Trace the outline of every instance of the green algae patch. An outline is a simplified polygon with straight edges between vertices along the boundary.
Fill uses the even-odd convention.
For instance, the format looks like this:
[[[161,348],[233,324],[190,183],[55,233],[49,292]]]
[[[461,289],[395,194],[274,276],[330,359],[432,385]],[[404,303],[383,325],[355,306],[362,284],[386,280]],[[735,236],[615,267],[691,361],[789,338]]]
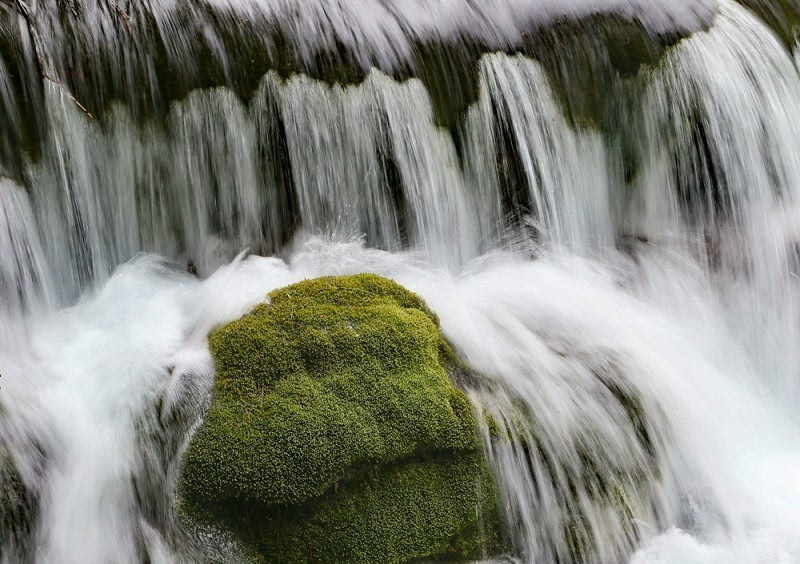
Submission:
[[[497,544],[494,487],[481,451],[473,408],[465,394],[453,386],[446,368],[452,354],[441,335],[437,319],[417,296],[393,282],[372,274],[309,280],[272,292],[268,301],[240,319],[212,333],[209,340],[217,371],[212,400],[204,422],[193,438],[185,455],[180,484],[181,511],[190,518],[232,530],[258,557],[271,561],[405,561],[422,558],[470,558]]]

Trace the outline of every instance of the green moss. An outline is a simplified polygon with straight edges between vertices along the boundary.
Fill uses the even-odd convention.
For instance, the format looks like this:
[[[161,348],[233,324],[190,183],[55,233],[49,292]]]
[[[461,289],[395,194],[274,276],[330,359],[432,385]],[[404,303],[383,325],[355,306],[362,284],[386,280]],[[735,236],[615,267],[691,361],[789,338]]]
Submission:
[[[211,407],[187,451],[180,486],[186,512],[196,519],[223,523],[269,560],[299,560],[297,544],[310,554],[340,554],[335,560],[384,560],[383,554],[395,554],[400,561],[445,552],[457,534],[474,522],[477,498],[466,494],[466,483],[485,482],[486,466],[474,457],[479,448],[472,405],[467,397],[453,386],[443,363],[452,356],[439,332],[438,321],[417,296],[393,282],[374,275],[314,279],[273,292],[268,303],[211,335],[210,346],[217,364],[217,377]],[[277,527],[291,529],[277,536],[296,539],[290,542],[272,538]],[[396,539],[415,538],[420,544],[405,544]],[[424,523],[427,533],[422,536],[417,523]],[[363,544],[362,536],[371,537],[369,546]]]
[[[386,469],[375,475],[343,485],[323,498],[302,506],[277,509],[256,509],[256,516],[236,514],[236,507],[227,506],[232,527],[266,560],[273,562],[401,562],[417,559],[465,559],[486,554],[497,545],[493,481],[482,461],[476,455],[457,460],[449,459],[410,462]]]

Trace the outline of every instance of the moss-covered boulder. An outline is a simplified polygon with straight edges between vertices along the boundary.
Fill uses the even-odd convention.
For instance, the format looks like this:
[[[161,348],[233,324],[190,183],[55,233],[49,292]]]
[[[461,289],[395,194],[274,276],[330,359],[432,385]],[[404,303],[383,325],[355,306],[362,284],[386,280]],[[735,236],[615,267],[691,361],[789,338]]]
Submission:
[[[210,345],[218,368],[211,406],[186,453],[180,481],[181,511],[193,521],[210,523],[232,532],[256,557],[271,561],[397,562],[428,558],[464,559],[483,556],[497,545],[497,531],[493,480],[482,457],[471,402],[451,383],[447,370],[451,354],[439,331],[437,319],[417,296],[395,283],[373,275],[313,279],[271,293],[269,302],[210,335]]]

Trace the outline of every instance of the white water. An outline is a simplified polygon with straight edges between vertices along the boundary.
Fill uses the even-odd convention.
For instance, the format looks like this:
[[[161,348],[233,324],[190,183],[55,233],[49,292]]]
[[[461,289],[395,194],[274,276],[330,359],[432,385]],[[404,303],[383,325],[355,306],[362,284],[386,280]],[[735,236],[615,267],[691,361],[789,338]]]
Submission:
[[[116,71],[114,80],[124,84],[131,65],[143,64],[152,71],[155,64],[147,50],[130,41],[130,30],[145,35],[152,43],[163,42],[167,56],[180,69],[200,70],[210,55],[229,74],[236,73],[225,45],[225,25],[253,32],[252,39],[271,50],[281,48],[274,44],[273,32],[280,30],[300,61],[310,64],[316,56],[341,46],[351,51],[357,63],[367,69],[374,65],[387,71],[413,59],[415,42],[443,42],[466,39],[497,49],[521,44],[530,27],[559,20],[609,13],[620,14],[655,31],[695,31],[710,21],[717,9],[717,0],[672,0],[668,2],[645,0],[440,0],[433,1],[363,0],[352,2],[337,0],[305,0],[299,3],[280,0],[205,0],[190,4],[169,0],[122,1],[109,5],[91,0],[79,0],[71,4],[69,12],[80,15],[65,27],[62,13],[48,1],[25,1],[42,34],[42,48],[46,54],[46,65],[56,76],[69,77],[69,64],[73,56],[106,51],[109,45],[126,44],[127,49],[109,54]]]
[[[800,557],[800,421],[753,381],[763,377],[740,347],[713,289],[698,272],[655,251],[640,256],[636,267],[621,256],[610,266],[583,259],[548,256],[535,261],[503,253],[457,276],[424,267],[413,256],[365,250],[358,244],[331,244],[313,241],[289,263],[253,257],[224,269],[202,284],[144,257],[119,270],[96,297],[35,326],[28,349],[4,354],[4,437],[26,441],[15,433],[15,424],[44,444],[48,459],[44,477],[31,476],[40,487],[44,510],[36,539],[38,559],[78,562],[127,561],[143,550],[156,560],[171,561],[170,533],[136,504],[137,488],[157,490],[160,479],[171,480],[175,459],[157,475],[142,474],[143,458],[160,456],[147,434],[165,432],[156,421],[169,421],[171,412],[190,409],[210,383],[211,366],[203,339],[210,326],[236,317],[270,290],[306,277],[367,271],[388,275],[420,293],[440,316],[446,336],[484,377],[491,390],[474,392],[493,409],[502,409],[507,398],[521,399],[534,416],[547,453],[559,462],[562,478],[582,475],[575,445],[588,449],[601,471],[637,470],[645,457],[619,404],[597,378],[598,370],[607,370],[607,379],[638,394],[653,434],[659,463],[651,507],[646,491],[642,500],[629,500],[641,536],[651,538],[633,559],[639,562],[709,561],[794,561]],[[567,548],[557,543],[565,508],[563,483],[531,483],[520,453],[500,441],[494,454],[513,518],[520,558],[547,562]],[[600,559],[613,562],[633,547],[608,509],[597,508],[587,516],[602,538]],[[678,271],[694,308],[689,318],[670,297]],[[646,273],[664,282],[638,290],[621,288],[620,282]],[[31,443],[11,444],[12,451],[23,459]],[[166,402],[155,415],[152,407],[160,396]],[[587,496],[583,511],[594,507]]]
[[[523,58],[489,54],[480,61],[480,96],[463,121],[463,161],[451,136],[434,126],[429,96],[417,80],[398,84],[376,71],[359,87],[328,87],[300,76],[284,82],[270,74],[247,106],[225,88],[195,93],[171,109],[167,130],[137,124],[119,106],[105,128],[85,116],[59,87],[47,85],[47,117],[51,126],[42,161],[28,166],[30,192],[9,181],[0,182],[0,438],[39,510],[29,538],[1,539],[4,561],[112,562],[200,559],[172,514],[171,497],[180,446],[198,417],[212,381],[212,367],[204,340],[210,328],[242,314],[271,290],[306,277],[369,271],[392,277],[424,297],[440,317],[445,334],[478,375],[464,382],[473,398],[510,427],[514,441],[486,440],[498,478],[516,559],[541,562],[571,559],[565,531],[578,514],[597,545],[591,558],[605,562],[800,562],[800,317],[798,233],[800,184],[800,75],[789,52],[755,16],[726,0],[712,29],[677,45],[657,69],[639,78],[643,95],[626,115],[622,131],[633,139],[639,165],[629,185],[624,184],[617,138],[569,127],[538,63]],[[518,158],[522,178],[516,197],[531,204],[525,226],[507,220],[499,162]],[[619,505],[609,504],[588,467],[626,493],[633,528]],[[266,252],[281,250],[284,259],[251,257],[225,264],[246,245]],[[634,424],[619,399],[620,394],[638,401],[645,422]],[[293,245],[281,246],[284,222],[301,221]],[[190,261],[205,278],[202,282],[183,271]],[[157,252],[178,261],[171,265],[139,251]],[[281,165],[291,170],[292,190],[286,190]]]

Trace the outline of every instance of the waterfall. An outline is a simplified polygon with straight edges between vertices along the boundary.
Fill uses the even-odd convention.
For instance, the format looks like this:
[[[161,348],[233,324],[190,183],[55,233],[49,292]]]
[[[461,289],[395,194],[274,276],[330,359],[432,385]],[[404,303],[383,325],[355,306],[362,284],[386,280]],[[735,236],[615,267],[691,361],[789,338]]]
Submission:
[[[35,215],[54,227],[44,234],[45,252],[59,267],[54,275],[64,300],[74,299],[84,288],[105,280],[115,267],[140,252],[156,252],[190,264],[207,274],[245,248],[264,253],[283,250],[286,234],[298,228],[306,234],[366,238],[368,245],[389,250],[418,247],[433,263],[459,267],[492,247],[506,220],[502,182],[494,165],[478,166],[483,158],[515,159],[496,138],[512,128],[511,146],[521,157],[524,176],[515,213],[535,217],[543,239],[585,249],[613,239],[608,218],[608,183],[603,142],[596,132],[573,132],[548,89],[546,76],[534,61],[488,54],[480,65],[480,98],[464,121],[464,158],[460,160],[453,139],[434,125],[431,104],[419,80],[398,84],[376,70],[361,86],[332,87],[301,77],[284,80],[269,73],[247,105],[226,89],[197,92],[172,107],[163,129],[137,125],[124,107],[114,107],[108,127],[85,115],[58,86],[48,86],[45,99],[50,121],[44,159],[29,168]],[[522,103],[513,96],[517,90],[531,93],[531,100]],[[574,186],[574,193],[564,193],[559,186]]]
[[[0,560],[4,562],[168,562],[236,559],[236,546],[214,531],[189,534],[176,516],[172,500],[182,447],[200,419],[213,382],[213,363],[205,342],[209,331],[244,314],[274,289],[313,276],[373,272],[393,279],[422,296],[440,318],[443,333],[467,368],[456,377],[481,416],[484,450],[498,483],[509,560],[523,562],[790,562],[800,560],[800,265],[800,51],[785,33],[800,16],[790,2],[599,0],[451,0],[436,2],[301,0],[207,0],[195,3],[75,0],[67,7],[27,0],[0,8],[0,486]],[[609,30],[607,44],[586,30]]]

